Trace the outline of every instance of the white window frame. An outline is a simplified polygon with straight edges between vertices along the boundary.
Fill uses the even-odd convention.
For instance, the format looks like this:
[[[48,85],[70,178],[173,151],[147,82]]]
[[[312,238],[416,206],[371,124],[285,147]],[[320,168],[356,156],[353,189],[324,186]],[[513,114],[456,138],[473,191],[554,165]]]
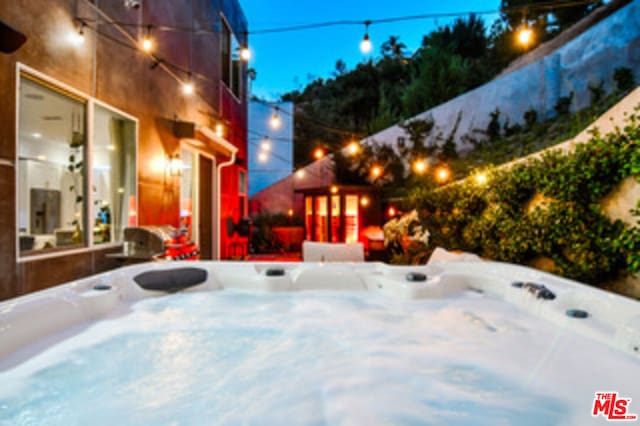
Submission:
[[[87,212],[86,225],[91,228],[86,230],[86,246],[66,250],[62,249],[47,253],[22,256],[19,249],[19,240],[18,219],[19,215],[18,190],[18,166],[20,106],[20,83],[22,74],[29,75],[50,84],[54,87],[70,93],[86,101],[87,132],[86,145],[85,187],[89,189],[93,187],[93,153],[94,131],[94,113],[96,105],[120,115],[129,120],[134,121],[136,126],[135,135],[135,146],[136,166],[134,187],[136,196],[136,213],[135,220],[137,226],[139,218],[138,164],[139,132],[139,122],[138,118],[104,102],[22,63],[16,62],[15,94],[16,98],[15,129],[15,135],[14,184],[16,189],[14,197],[15,209],[15,250],[17,262],[22,263],[83,253],[90,251],[97,251],[121,246],[123,242],[113,242],[95,245],[93,239],[92,224],[91,220],[94,216],[93,193],[89,190],[85,198]]]

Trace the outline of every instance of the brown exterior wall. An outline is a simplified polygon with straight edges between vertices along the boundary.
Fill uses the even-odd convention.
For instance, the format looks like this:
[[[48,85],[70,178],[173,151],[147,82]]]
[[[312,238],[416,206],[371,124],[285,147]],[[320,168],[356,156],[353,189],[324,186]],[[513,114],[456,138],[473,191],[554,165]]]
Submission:
[[[18,263],[16,258],[15,177],[16,63],[21,63],[139,119],[138,160],[138,224],[162,224],[179,225],[179,180],[167,181],[164,174],[152,168],[153,160],[180,152],[180,140],[173,135],[171,123],[174,118],[213,128],[219,120],[227,125],[227,139],[239,148],[239,159],[246,159],[246,90],[235,102],[222,102],[231,95],[221,82],[220,37],[214,32],[220,27],[220,6],[241,42],[247,25],[237,0],[161,0],[143,1],[140,10],[126,9],[123,1],[95,1],[108,16],[118,22],[186,27],[193,27],[213,32],[199,35],[179,32],[152,32],[157,48],[156,55],[187,70],[190,66],[196,87],[196,95],[189,97],[182,95],[180,84],[161,67],[152,68],[154,61],[139,50],[124,47],[120,43],[131,44],[113,25],[101,24],[97,27],[102,36],[95,33],[97,14],[86,0],[17,0],[0,2],[0,20],[25,34],[29,40],[13,54],[0,54],[0,215],[0,300],[78,278],[118,266],[103,255],[110,250],[88,251],[80,255],[61,255],[51,259]],[[242,164],[226,169],[222,186],[224,191],[222,211],[231,211],[238,205],[237,182],[238,171],[246,169]],[[85,43],[79,47],[71,45],[66,37],[76,26],[75,17],[87,18],[89,28],[85,29]],[[135,38],[141,37],[145,30],[127,26],[123,28]],[[176,69],[170,69],[181,78],[186,78],[186,74]],[[218,156],[218,164],[229,157]],[[235,187],[224,181],[235,182]]]

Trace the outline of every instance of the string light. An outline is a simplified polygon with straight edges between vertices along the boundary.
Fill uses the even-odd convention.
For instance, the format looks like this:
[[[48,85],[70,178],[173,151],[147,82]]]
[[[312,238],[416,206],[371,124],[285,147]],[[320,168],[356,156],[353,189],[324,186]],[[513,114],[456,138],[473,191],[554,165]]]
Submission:
[[[487,183],[488,179],[486,173],[481,172],[477,174],[476,173],[475,180],[478,185],[484,185]]]
[[[371,23],[371,21],[365,21],[365,34],[360,44],[360,49],[363,54],[368,54],[372,51],[373,47],[373,46],[368,33],[369,26]]]
[[[360,150],[360,146],[358,142],[354,141],[350,142],[347,147],[347,152],[351,155],[356,155]]]
[[[318,148],[314,151],[314,155],[313,153],[315,159],[319,160],[323,158],[325,154],[324,150],[322,148]]]
[[[390,206],[388,209],[387,213],[390,218],[395,217],[397,212],[396,209],[392,206]]]
[[[288,215],[289,217],[293,217],[294,213],[294,210],[293,209],[289,209],[288,211]]]
[[[440,166],[436,171],[436,178],[438,182],[443,183],[444,183],[449,180],[451,174],[448,168],[443,166]]]
[[[376,165],[374,166],[373,166],[371,170],[371,174],[373,178],[377,178],[381,176],[383,171],[381,166]]]
[[[367,207],[370,203],[370,201],[368,197],[364,196],[360,199],[360,203],[362,207]]]
[[[330,192],[333,194],[337,194],[339,189],[338,188],[337,186],[333,185],[332,187],[331,185]]]
[[[84,22],[81,22],[77,32],[75,32],[70,36],[72,44],[79,46],[83,44],[85,39],[84,34],[84,29],[86,25]]]
[[[427,169],[427,164],[425,160],[421,159],[414,161],[413,168],[416,173],[421,175],[425,173]]]
[[[279,115],[279,108],[276,106],[270,120],[270,127],[275,130],[280,128],[282,124],[282,121]]]
[[[266,152],[270,151],[272,147],[271,142],[268,136],[265,136],[260,146],[260,149],[265,152]]]
[[[262,163],[263,163],[267,162],[268,158],[268,153],[263,151],[258,154],[258,161]]]
[[[251,58],[251,53],[247,45],[244,45],[240,50],[240,55],[241,59],[245,62],[248,62]]]
[[[195,89],[194,85],[191,78],[191,72],[190,74],[189,72],[187,81],[183,82],[182,86],[182,90],[183,94],[187,95],[191,95],[194,93]]]
[[[142,48],[145,52],[150,53],[153,49],[153,42],[151,38],[151,25],[147,25],[147,31],[142,41]]]
[[[525,24],[519,29],[517,37],[520,44],[526,47],[533,41],[533,30],[530,28]]]
[[[300,179],[304,178],[305,174],[305,171],[302,169],[300,169],[295,173],[297,178]]]

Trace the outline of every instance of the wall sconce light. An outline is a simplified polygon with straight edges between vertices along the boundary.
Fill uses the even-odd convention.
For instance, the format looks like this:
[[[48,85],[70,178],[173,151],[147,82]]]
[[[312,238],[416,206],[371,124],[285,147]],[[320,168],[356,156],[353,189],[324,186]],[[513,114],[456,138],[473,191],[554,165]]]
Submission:
[[[180,157],[179,154],[175,154],[175,155],[167,157],[166,164],[166,174],[171,177],[176,177],[182,175],[183,166],[183,162]]]

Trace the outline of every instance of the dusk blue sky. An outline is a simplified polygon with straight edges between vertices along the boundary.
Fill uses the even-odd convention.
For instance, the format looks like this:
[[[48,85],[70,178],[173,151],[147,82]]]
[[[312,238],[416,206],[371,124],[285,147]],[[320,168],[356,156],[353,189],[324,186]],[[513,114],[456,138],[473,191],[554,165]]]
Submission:
[[[359,45],[364,33],[364,25],[358,26],[340,26],[271,34],[258,34],[250,36],[250,47],[253,55],[249,65],[257,70],[257,78],[252,85],[252,94],[268,100],[277,100],[281,94],[304,86],[311,80],[318,77],[330,77],[337,60],[342,59],[350,69],[367,57],[360,52]],[[299,0],[239,0],[249,23],[250,31],[276,27],[340,20],[362,20],[437,13],[495,10],[499,8],[500,0],[451,0],[445,1],[421,0],[372,0],[364,1],[330,0],[317,1]],[[369,32],[374,48],[372,55],[380,56],[380,45],[392,35],[400,37],[400,41],[406,44],[409,52],[413,52],[421,43],[423,36],[435,28],[454,20],[441,18],[372,25]],[[488,27],[498,15],[482,15]]]

